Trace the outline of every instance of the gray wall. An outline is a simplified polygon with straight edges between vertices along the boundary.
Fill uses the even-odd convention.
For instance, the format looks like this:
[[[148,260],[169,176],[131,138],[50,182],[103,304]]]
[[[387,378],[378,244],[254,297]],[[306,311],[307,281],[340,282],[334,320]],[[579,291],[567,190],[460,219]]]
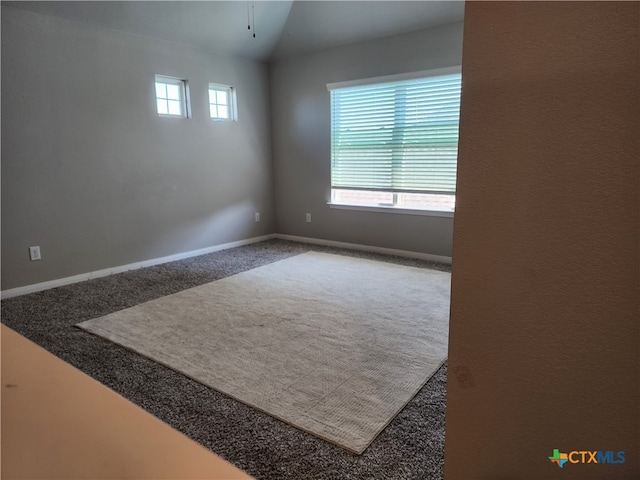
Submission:
[[[454,238],[445,455],[445,479],[640,479],[640,333],[638,317],[640,296],[639,243],[640,73],[639,2],[466,2],[463,77],[458,174],[458,200]],[[574,451],[626,451],[625,464],[565,464],[562,470],[548,460],[555,447],[565,454]]]
[[[270,134],[268,67],[263,63],[217,55],[149,39],[86,26],[2,6],[2,290],[258,236],[274,232]],[[188,120],[159,118],[154,109],[154,74],[176,76],[189,79],[193,118]],[[209,81],[237,87],[239,121],[235,123],[215,123],[208,119],[206,94]],[[30,263],[27,246],[41,245],[43,260]],[[254,211],[262,212],[262,222],[254,223]]]
[[[275,182],[276,228],[278,233],[385,247],[438,255],[451,256],[451,246],[453,219],[449,218],[330,209],[326,203],[330,197],[330,99],[326,83],[410,72],[462,64],[462,38],[463,24],[459,23],[415,33],[332,49],[320,53],[283,60],[270,65],[274,171]],[[312,223],[305,223],[305,212],[312,213]]]

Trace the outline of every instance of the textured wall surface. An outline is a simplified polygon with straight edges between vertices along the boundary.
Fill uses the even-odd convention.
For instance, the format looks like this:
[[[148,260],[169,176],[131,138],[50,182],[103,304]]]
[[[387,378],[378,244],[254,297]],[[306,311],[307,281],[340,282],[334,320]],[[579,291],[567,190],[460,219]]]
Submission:
[[[466,2],[463,60],[463,85],[457,207],[454,230],[445,475],[447,480],[514,478],[523,479],[640,479],[639,237],[640,79],[639,2]],[[562,471],[548,459],[555,447],[565,453],[573,451],[625,451],[625,464],[565,464]]]
[[[273,220],[268,71],[266,64],[214,54],[26,12],[2,6],[2,290],[207,247],[273,232]],[[155,110],[154,74],[170,75],[190,80],[192,119],[159,118]],[[233,85],[238,90],[238,123],[212,122],[208,117],[207,82]],[[38,245],[42,248],[42,261],[29,262],[27,246]],[[256,210],[262,213],[261,223],[253,221]]]
[[[327,204],[330,199],[330,95],[325,85],[331,83],[460,65],[462,52],[462,23],[457,23],[419,32],[341,47],[277,62],[270,67],[276,214],[276,231],[280,233],[399,249],[451,257],[453,218],[331,209]],[[306,212],[312,213],[312,223],[305,223]]]

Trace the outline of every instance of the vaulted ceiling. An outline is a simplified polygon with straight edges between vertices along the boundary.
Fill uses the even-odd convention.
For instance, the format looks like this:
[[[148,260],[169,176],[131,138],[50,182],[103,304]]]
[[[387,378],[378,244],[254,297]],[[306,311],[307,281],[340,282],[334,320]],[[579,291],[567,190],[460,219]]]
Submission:
[[[411,32],[463,20],[464,2],[460,1],[240,1],[108,1],[72,1],[2,2],[3,5],[120,31],[188,45],[197,48],[229,55],[239,56],[268,61],[353,43]]]

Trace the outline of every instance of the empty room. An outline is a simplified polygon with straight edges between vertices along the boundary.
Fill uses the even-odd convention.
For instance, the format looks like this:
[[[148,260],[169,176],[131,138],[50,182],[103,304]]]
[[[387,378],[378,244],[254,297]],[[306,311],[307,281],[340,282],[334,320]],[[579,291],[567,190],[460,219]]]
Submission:
[[[1,160],[2,478],[331,479],[631,479],[640,477],[640,234],[640,2],[321,1],[1,2]]]

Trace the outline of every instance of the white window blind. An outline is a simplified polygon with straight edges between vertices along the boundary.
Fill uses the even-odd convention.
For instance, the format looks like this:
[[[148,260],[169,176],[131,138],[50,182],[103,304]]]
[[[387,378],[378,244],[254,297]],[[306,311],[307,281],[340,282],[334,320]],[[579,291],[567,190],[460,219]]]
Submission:
[[[328,86],[331,93],[331,175],[332,189],[360,190],[413,193],[455,194],[461,79],[460,72],[406,80],[342,87]]]

